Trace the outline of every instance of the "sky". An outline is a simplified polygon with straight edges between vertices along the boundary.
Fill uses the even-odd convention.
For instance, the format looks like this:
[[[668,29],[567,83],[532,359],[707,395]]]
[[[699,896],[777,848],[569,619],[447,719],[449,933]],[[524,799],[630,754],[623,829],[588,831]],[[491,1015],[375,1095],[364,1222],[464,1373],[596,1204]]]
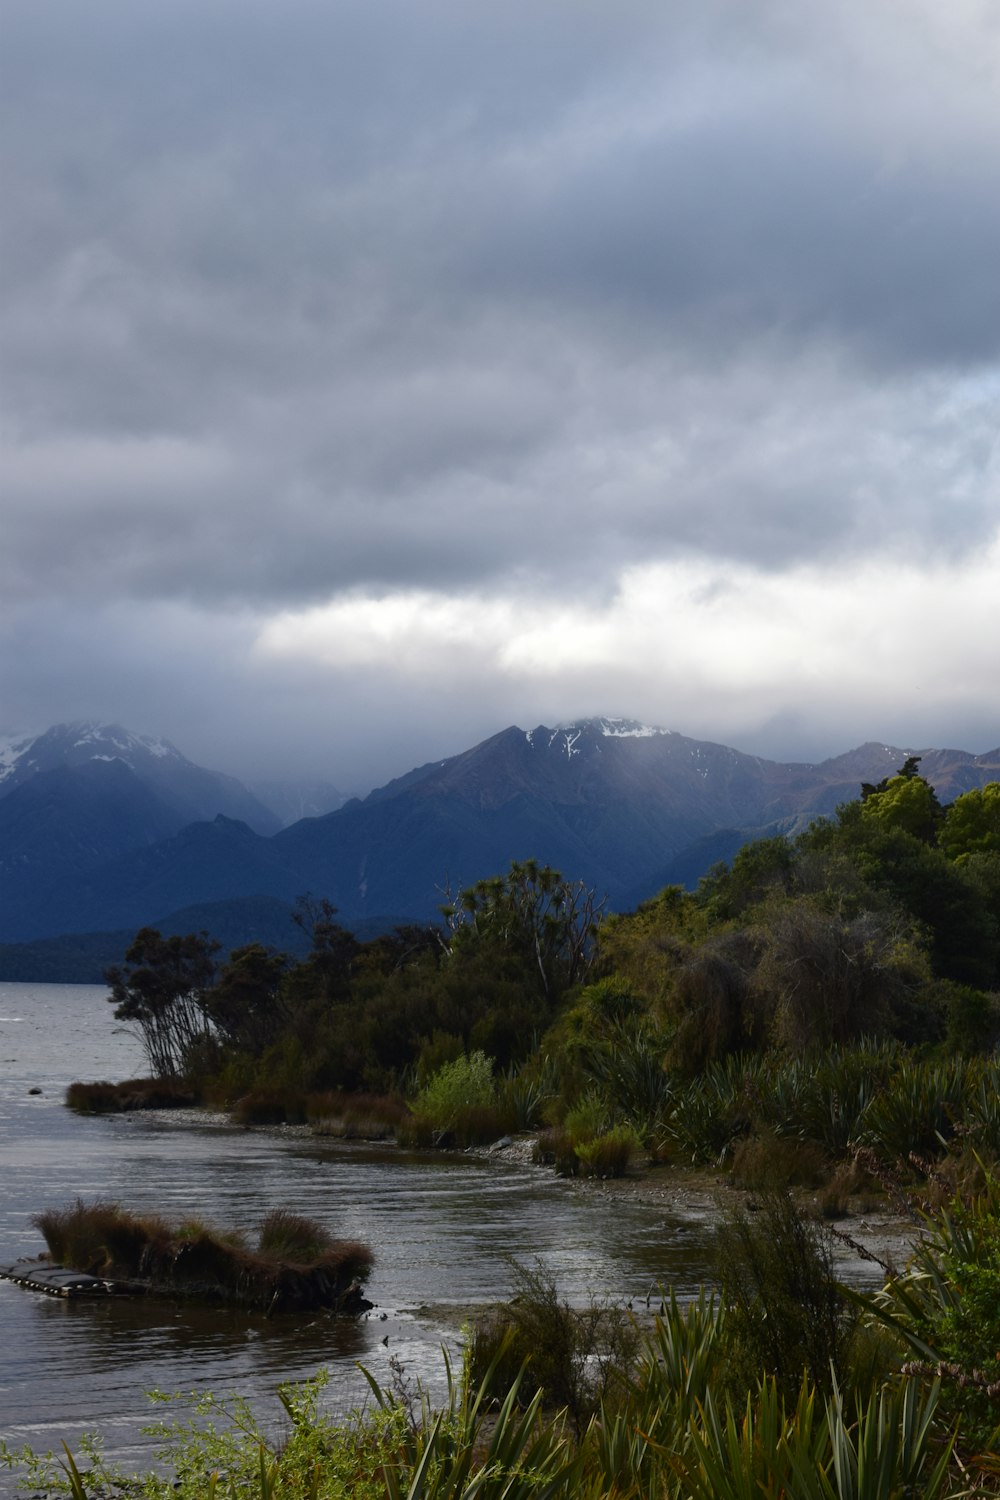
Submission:
[[[323,777],[354,793],[518,723],[526,728],[597,714],[623,715],[782,760],[824,758],[865,741],[986,751],[1000,743],[1000,8],[980,0],[406,0],[0,0],[3,409],[0,424],[0,732],[93,718],[168,737],[194,760],[244,776]]]

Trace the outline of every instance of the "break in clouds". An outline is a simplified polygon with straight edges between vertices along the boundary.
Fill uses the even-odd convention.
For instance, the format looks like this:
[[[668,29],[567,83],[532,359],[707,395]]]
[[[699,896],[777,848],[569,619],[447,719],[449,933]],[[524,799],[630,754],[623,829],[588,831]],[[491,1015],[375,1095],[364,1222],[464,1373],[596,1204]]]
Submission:
[[[501,727],[597,711],[628,713],[779,756],[833,753],[860,737],[990,748],[996,741],[1000,390],[1000,21],[990,4],[855,0],[820,8],[778,3],[411,3],[125,3],[7,0],[1,75],[5,262],[0,331],[6,353],[0,695],[5,729],[79,716],[115,717],[248,775],[286,766],[362,787]]]

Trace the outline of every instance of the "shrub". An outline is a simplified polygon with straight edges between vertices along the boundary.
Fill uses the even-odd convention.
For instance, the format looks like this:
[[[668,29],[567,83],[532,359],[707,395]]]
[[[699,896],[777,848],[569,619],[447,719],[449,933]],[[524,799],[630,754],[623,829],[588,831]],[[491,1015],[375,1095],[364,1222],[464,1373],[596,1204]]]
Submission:
[[[635,1326],[624,1309],[592,1300],[587,1309],[575,1309],[559,1298],[555,1283],[538,1264],[533,1269],[514,1262],[515,1297],[481,1317],[472,1327],[467,1352],[468,1378],[477,1383],[496,1361],[499,1381],[510,1383],[526,1365],[525,1390],[541,1389],[546,1406],[565,1408],[579,1433],[590,1417],[615,1389],[623,1389],[637,1356],[639,1341]]]
[[[641,1141],[637,1133],[631,1125],[620,1125],[588,1141],[579,1143],[574,1147],[584,1175],[617,1178],[624,1176],[635,1155],[641,1148]]]
[[[1000,996],[951,982],[948,986],[946,1043],[949,1051],[967,1055],[990,1052],[1000,1043]],[[947,982],[943,982],[940,987],[944,988]]]
[[[159,1109],[189,1107],[200,1102],[197,1091],[185,1083],[169,1078],[143,1078],[114,1083],[103,1081],[91,1083],[75,1082],[68,1086],[65,1097],[66,1106],[80,1114],[116,1113],[136,1109]]]
[[[306,1118],[306,1104],[304,1098],[282,1089],[270,1088],[255,1088],[236,1100],[232,1108],[232,1116],[236,1122],[247,1126],[292,1123],[303,1123]]]
[[[160,1459],[156,1471],[138,1477],[112,1462],[92,1439],[83,1440],[89,1468],[52,1456],[5,1454],[0,1443],[0,1459],[24,1468],[33,1492],[92,1500],[142,1496],[153,1500],[294,1500],[387,1500],[385,1471],[398,1472],[414,1439],[404,1407],[388,1398],[374,1409],[337,1418],[319,1408],[329,1376],[324,1371],[300,1384],[278,1386],[283,1418],[279,1440],[243,1397],[217,1397],[211,1390],[197,1395],[152,1393],[162,1413],[148,1431],[156,1441]]]
[[[842,1380],[847,1346],[855,1320],[835,1281],[828,1232],[803,1218],[786,1193],[772,1190],[762,1194],[758,1212],[752,1216],[743,1209],[733,1210],[720,1228],[717,1244],[719,1278],[726,1307],[732,1379],[737,1387],[751,1387],[763,1373],[773,1378],[790,1399],[798,1392],[804,1373],[821,1388],[829,1388],[831,1379]]]
[[[404,1134],[407,1143],[464,1146],[486,1143],[507,1132],[512,1126],[512,1112],[503,1109],[498,1101],[491,1060],[480,1050],[442,1065],[418,1095],[413,1105],[412,1120],[407,1123]]]
[[[826,1176],[826,1158],[821,1148],[814,1143],[765,1132],[760,1135],[739,1141],[733,1151],[731,1178],[735,1186],[750,1189],[764,1189],[796,1186],[817,1187]]]
[[[420,1114],[429,1119],[439,1128],[447,1129],[453,1116],[459,1108],[494,1104],[495,1092],[492,1061],[481,1051],[474,1051],[443,1064],[431,1077],[418,1096],[415,1107]]]
[[[926,1381],[942,1381],[942,1406],[949,1418],[961,1417],[969,1443],[995,1445],[1000,1427],[1000,1178],[985,1172],[982,1190],[969,1199],[956,1198],[944,1209],[925,1217],[925,1232],[905,1273],[889,1281],[881,1294],[867,1300],[870,1310],[905,1342],[914,1358],[904,1369]]]

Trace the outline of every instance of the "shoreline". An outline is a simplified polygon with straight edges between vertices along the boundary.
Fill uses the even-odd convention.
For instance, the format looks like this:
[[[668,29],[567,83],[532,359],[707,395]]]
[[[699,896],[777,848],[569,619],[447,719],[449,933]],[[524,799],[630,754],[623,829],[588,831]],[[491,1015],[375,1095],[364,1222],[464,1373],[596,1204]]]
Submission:
[[[432,1148],[443,1156],[466,1155],[535,1170],[556,1177],[567,1189],[626,1201],[661,1212],[667,1210],[684,1224],[699,1225],[721,1218],[731,1206],[754,1208],[755,1192],[734,1186],[724,1169],[650,1163],[632,1166],[622,1178],[574,1177],[559,1178],[553,1169],[533,1162],[536,1135],[528,1133],[488,1145],[464,1149]],[[833,1219],[820,1214],[816,1191],[797,1187],[791,1190],[797,1205],[818,1220],[831,1234],[835,1267],[850,1281],[871,1282],[871,1264],[880,1263],[888,1275],[902,1271],[922,1233],[920,1223],[899,1213],[886,1199],[872,1193],[854,1195],[845,1214]],[[394,1139],[364,1139],[317,1135],[308,1124],[239,1125],[225,1110],[197,1106],[176,1108],[131,1110],[114,1117],[123,1120],[143,1116],[172,1121],[181,1127],[194,1125],[332,1141],[349,1148],[375,1146],[404,1151]]]
[[[756,1195],[753,1190],[736,1187],[724,1170],[649,1163],[631,1167],[622,1178],[575,1177],[561,1179],[568,1187],[672,1213],[688,1224],[701,1224],[721,1218],[730,1207],[741,1206],[753,1211]],[[844,1215],[832,1219],[819,1213],[818,1194],[810,1189],[791,1189],[794,1202],[830,1232],[837,1270],[853,1272],[851,1279],[857,1279],[863,1266],[879,1262],[889,1275],[900,1272],[910,1258],[922,1233],[920,1223],[901,1214],[886,1200],[870,1194],[856,1194]],[[535,1137],[517,1137],[509,1144],[475,1149],[473,1155],[527,1165],[531,1164]]]

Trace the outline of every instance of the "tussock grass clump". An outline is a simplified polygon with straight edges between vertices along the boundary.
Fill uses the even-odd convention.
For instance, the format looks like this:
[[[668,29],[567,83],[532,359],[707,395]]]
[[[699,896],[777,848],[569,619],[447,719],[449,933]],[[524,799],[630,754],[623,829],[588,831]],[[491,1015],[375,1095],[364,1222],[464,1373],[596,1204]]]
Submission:
[[[179,1081],[159,1078],[142,1078],[115,1083],[107,1081],[71,1083],[66,1090],[65,1101],[67,1107],[80,1114],[98,1114],[123,1112],[136,1109],[161,1109],[190,1107],[199,1103],[199,1096],[195,1090]]]
[[[71,1208],[41,1212],[31,1220],[42,1233],[52,1259],[73,1269],[132,1284],[134,1288],[276,1311],[325,1307],[354,1312],[368,1306],[360,1296],[360,1286],[370,1273],[374,1258],[368,1246],[357,1242],[335,1240],[322,1225],[285,1209],[273,1210],[263,1221],[255,1248],[238,1232],[221,1232],[195,1219],[173,1228],[158,1216],[137,1216],[108,1201],[86,1204],[79,1199]]]
[[[260,1228],[258,1248],[260,1254],[281,1261],[310,1264],[330,1250],[333,1240],[327,1229],[316,1221],[286,1209],[279,1208],[271,1211],[264,1219]]]
[[[764,1132],[760,1135],[743,1139],[736,1144],[732,1155],[731,1180],[735,1186],[753,1190],[797,1186],[812,1188],[820,1186],[828,1175],[827,1160],[822,1148],[814,1142]]]
[[[577,1143],[574,1149],[580,1164],[581,1175],[605,1178],[619,1178],[624,1176],[636,1155],[641,1149],[641,1141],[635,1129],[629,1125],[617,1125],[587,1141]]]
[[[117,1266],[137,1264],[147,1246],[169,1239],[169,1229],[162,1219],[153,1215],[141,1217],[125,1213],[117,1203],[101,1200],[86,1205],[79,1198],[70,1208],[46,1210],[32,1217],[32,1224],[41,1231],[52,1259],[73,1269],[93,1275],[109,1275]]]
[[[297,1124],[304,1123],[306,1119],[306,1103],[303,1097],[284,1090],[260,1087],[251,1090],[236,1100],[231,1109],[233,1120],[242,1125]]]
[[[401,1145],[415,1147],[460,1148],[489,1144],[512,1131],[513,1127],[510,1114],[495,1104],[472,1104],[456,1106],[446,1124],[441,1124],[415,1107],[413,1113],[402,1121],[397,1130],[397,1139]]]
[[[765,1373],[789,1399],[794,1399],[805,1373],[820,1389],[831,1389],[831,1380],[842,1383],[847,1364],[847,1353],[857,1314],[841,1294],[834,1275],[830,1238],[822,1226],[803,1217],[785,1191],[770,1189],[763,1194],[752,1217],[745,1209],[732,1210],[720,1229],[717,1241],[717,1267],[727,1311],[729,1373],[737,1386],[748,1388]]]
[[[532,1153],[534,1162],[553,1166],[559,1176],[576,1176],[580,1169],[580,1160],[577,1154],[574,1138],[570,1132],[561,1126],[552,1126],[542,1131],[536,1139]]]
[[[472,1327],[467,1350],[467,1374],[472,1381],[481,1381],[491,1370],[501,1384],[512,1384],[526,1365],[525,1396],[540,1388],[546,1406],[565,1409],[579,1432],[603,1403],[607,1403],[615,1392],[624,1390],[635,1365],[640,1339],[635,1325],[624,1308],[594,1300],[585,1309],[574,1308],[560,1298],[555,1284],[541,1266],[529,1267],[513,1261],[516,1293],[512,1300],[484,1313]]]
[[[382,1140],[396,1136],[400,1127],[409,1116],[409,1109],[403,1098],[393,1094],[352,1093],[344,1091],[328,1091],[307,1096],[305,1103],[306,1116],[314,1134],[350,1140]]]
[[[832,1220],[845,1217],[848,1212],[850,1200],[861,1194],[861,1209],[867,1212],[878,1199],[878,1185],[858,1160],[850,1160],[839,1164],[824,1184],[818,1196],[818,1205],[823,1218]]]

